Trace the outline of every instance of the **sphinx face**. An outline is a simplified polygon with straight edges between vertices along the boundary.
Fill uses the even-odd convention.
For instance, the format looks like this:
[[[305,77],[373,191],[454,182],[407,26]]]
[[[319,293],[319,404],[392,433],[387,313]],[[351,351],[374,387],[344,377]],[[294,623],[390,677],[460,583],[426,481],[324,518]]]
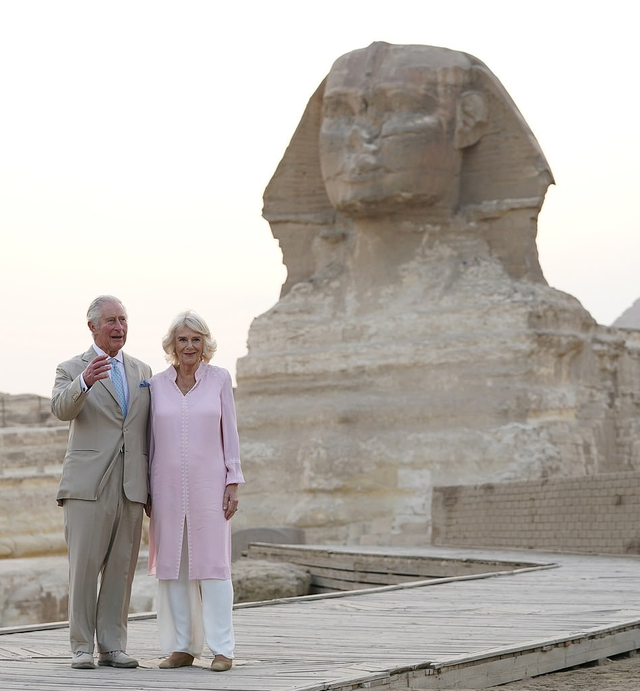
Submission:
[[[324,94],[319,144],[321,170],[329,199],[337,209],[353,216],[367,216],[390,212],[402,207],[443,205],[452,209],[457,200],[461,155],[454,145],[456,101],[461,89],[440,76],[436,68],[425,63],[430,53],[408,50],[393,52],[375,45],[366,49],[347,54],[337,61],[328,76]]]

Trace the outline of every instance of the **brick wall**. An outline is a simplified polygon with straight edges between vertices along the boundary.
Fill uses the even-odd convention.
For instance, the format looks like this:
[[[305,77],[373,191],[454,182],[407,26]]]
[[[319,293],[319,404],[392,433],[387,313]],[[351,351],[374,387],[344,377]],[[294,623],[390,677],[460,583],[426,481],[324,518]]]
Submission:
[[[473,547],[513,548],[609,554],[640,554],[640,472],[623,472],[580,477],[464,486],[434,487],[432,503],[432,541],[434,545]]]

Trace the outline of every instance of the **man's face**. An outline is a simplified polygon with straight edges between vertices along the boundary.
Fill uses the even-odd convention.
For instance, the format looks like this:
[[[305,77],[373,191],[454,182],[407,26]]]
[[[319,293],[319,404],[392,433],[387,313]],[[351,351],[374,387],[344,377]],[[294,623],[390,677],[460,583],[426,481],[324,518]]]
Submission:
[[[461,159],[453,144],[456,98],[459,90],[439,79],[437,71],[424,64],[430,56],[418,51],[385,52],[373,47],[351,53],[338,60],[328,77],[324,93],[322,122],[319,141],[321,170],[329,199],[336,208],[350,215],[365,216],[409,205],[431,206],[452,198],[455,204]]]
[[[122,304],[116,301],[110,301],[102,304],[101,313],[97,325],[89,321],[89,327],[92,333],[96,345],[113,358],[126,342],[128,326],[126,312]]]

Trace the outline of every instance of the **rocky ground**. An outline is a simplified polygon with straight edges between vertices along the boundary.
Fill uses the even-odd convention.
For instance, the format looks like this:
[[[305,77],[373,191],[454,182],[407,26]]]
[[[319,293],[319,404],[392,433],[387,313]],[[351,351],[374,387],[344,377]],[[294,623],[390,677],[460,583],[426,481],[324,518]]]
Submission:
[[[640,655],[633,656],[621,655],[605,661],[601,664],[595,663],[523,681],[516,682],[502,686],[505,691],[640,691]]]

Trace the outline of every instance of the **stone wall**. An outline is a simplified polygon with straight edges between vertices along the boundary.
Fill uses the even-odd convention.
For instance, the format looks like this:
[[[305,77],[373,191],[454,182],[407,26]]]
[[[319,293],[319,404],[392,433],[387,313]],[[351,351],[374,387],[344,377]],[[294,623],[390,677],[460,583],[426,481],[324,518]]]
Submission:
[[[39,473],[23,474],[11,477],[0,477],[0,558],[28,556],[65,553],[63,509],[57,506],[56,496],[60,475],[60,469]]]
[[[627,555],[640,553],[640,472],[622,472],[569,478],[559,478],[522,482],[492,483],[464,486],[434,487],[432,502],[432,541],[434,545],[470,547],[515,548],[573,552]]]
[[[22,394],[14,395],[0,392],[0,428],[23,426],[35,426],[52,425],[56,426],[60,424],[50,411],[50,399],[33,394]]]
[[[43,472],[48,468],[61,466],[65,455],[68,436],[68,425],[63,426],[33,427],[13,427],[0,429],[0,476],[21,473],[34,473]]]
[[[19,426],[0,428],[0,558],[55,554],[65,553],[63,529],[63,513],[56,503],[56,495],[68,437],[68,425],[59,426]]]

